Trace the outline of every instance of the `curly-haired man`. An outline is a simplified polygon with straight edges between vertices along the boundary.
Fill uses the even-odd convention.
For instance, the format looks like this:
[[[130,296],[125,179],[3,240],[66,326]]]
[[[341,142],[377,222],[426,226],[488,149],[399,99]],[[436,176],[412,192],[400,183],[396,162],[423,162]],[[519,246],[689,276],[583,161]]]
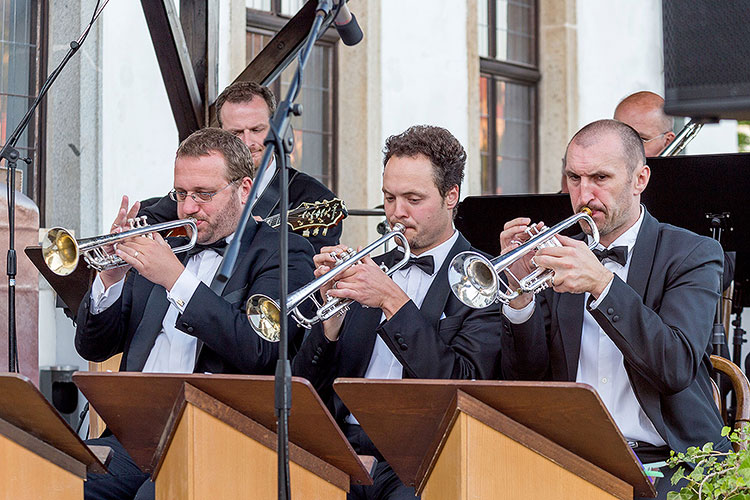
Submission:
[[[467,154],[460,143],[446,129],[430,126],[415,126],[387,139],[384,151],[383,191],[385,210],[389,224],[402,223],[412,254],[409,264],[388,277],[378,265],[382,263],[389,267],[404,256],[398,248],[375,258],[367,257],[341,274],[339,280],[321,289],[322,296],[349,298],[355,301],[345,316],[329,319],[323,326],[312,330],[292,363],[295,374],[308,378],[316,387],[354,448],[359,454],[375,456],[378,460],[371,486],[352,486],[350,498],[402,499],[414,497],[414,489],[401,482],[332,389],[332,382],[336,377],[462,379],[495,378],[500,339],[492,323],[500,318],[498,308],[470,309],[459,302],[448,289],[447,268],[455,254],[471,249],[470,243],[452,226]],[[314,258],[317,277],[332,268],[331,252],[344,250],[338,246],[325,248]]]

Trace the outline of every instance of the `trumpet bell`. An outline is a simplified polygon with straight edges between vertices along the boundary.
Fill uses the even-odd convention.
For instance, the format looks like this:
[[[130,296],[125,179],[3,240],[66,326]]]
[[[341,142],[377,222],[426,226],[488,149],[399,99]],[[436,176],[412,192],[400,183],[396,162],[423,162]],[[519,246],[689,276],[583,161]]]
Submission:
[[[472,251],[467,251],[458,254],[452,261],[448,269],[448,279],[451,290],[460,301],[471,308],[486,308],[498,300],[498,276],[490,260]]]
[[[79,256],[79,250],[77,242],[70,232],[63,228],[57,227],[48,231],[42,243],[42,255],[47,266],[53,273],[62,276],[66,276],[72,273],[77,267]]]
[[[280,309],[277,303],[273,299],[261,294],[257,294],[250,297],[247,302],[246,313],[248,319],[254,331],[262,338],[270,342],[279,342],[280,338]]]

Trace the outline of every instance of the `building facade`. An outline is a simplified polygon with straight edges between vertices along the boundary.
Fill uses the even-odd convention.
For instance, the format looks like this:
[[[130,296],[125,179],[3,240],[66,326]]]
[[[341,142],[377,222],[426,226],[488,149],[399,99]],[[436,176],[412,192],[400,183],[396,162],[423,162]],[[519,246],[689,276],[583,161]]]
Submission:
[[[382,147],[386,138],[416,123],[447,127],[467,149],[469,159],[461,197],[491,193],[546,193],[559,191],[561,158],[570,135],[591,120],[611,117],[618,100],[639,89],[663,93],[661,6],[660,0],[483,0],[449,1],[419,0],[354,0],[349,3],[366,36],[356,47],[342,46],[333,32],[319,41],[307,68],[301,100],[305,114],[292,120],[297,146],[292,163],[330,186],[352,208],[372,208],[381,203]],[[24,189],[41,208],[42,225],[72,228],[82,237],[105,233],[124,193],[134,200],[165,194],[172,188],[172,168],[178,135],[140,2],[109,2],[82,48],[53,86],[27,147],[37,160],[24,176]],[[6,73],[23,71],[24,90],[10,85],[0,89],[8,111],[16,95],[32,95],[40,78],[52,71],[87,24],[97,2],[93,0],[5,0],[7,26],[25,25],[28,29],[11,42],[26,46],[26,66],[6,67]],[[217,92],[232,81],[284,23],[302,6],[303,0],[209,0],[219,10]],[[67,364],[86,366],[73,349],[73,325],[55,305],[54,294],[46,283],[40,283],[40,365]],[[737,123],[729,121],[707,126],[687,149],[688,154],[737,152]],[[351,217],[345,221],[343,241],[353,247],[375,239],[378,217]],[[277,93],[284,94],[292,72],[290,68],[272,85]],[[5,130],[14,125],[9,111]],[[23,8],[28,15],[18,22]]]

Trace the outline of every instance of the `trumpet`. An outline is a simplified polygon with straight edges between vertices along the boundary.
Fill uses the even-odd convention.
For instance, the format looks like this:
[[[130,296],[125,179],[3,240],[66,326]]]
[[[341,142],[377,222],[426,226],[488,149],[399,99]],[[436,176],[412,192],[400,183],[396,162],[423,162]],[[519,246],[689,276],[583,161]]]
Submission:
[[[556,235],[582,220],[586,222],[591,229],[592,243],[588,246],[592,251],[599,243],[599,233],[588,207],[584,207],[580,212],[549,228],[545,226],[541,228],[529,227],[525,232],[531,237],[525,243],[501,256],[491,260],[476,252],[468,251],[460,253],[453,258],[448,269],[448,278],[451,290],[462,303],[473,308],[484,308],[498,301],[507,304],[523,293],[539,293],[551,284],[554,271],[538,267],[520,280],[510,272],[509,267],[530,252],[547,247],[562,246]],[[506,271],[517,281],[518,286],[514,289],[499,276]]]
[[[381,268],[389,277],[409,262],[410,250],[409,244],[404,235],[405,227],[398,223],[393,226],[392,230],[360,251],[355,253],[353,249],[349,249],[341,255],[334,255],[336,262],[335,266],[326,273],[288,295],[286,299],[287,309],[302,328],[309,329],[315,324],[346,312],[353,300],[338,298],[329,298],[324,304],[320,304],[314,294],[324,285],[335,279],[343,272],[382,245],[392,239],[398,239],[404,250],[404,257],[390,268],[381,264]],[[262,294],[254,294],[246,302],[246,314],[252,328],[259,336],[268,341],[278,342],[280,338],[280,308],[277,302]],[[310,318],[303,315],[299,310],[300,305],[307,299],[312,300],[316,307],[315,316]]]
[[[114,233],[76,240],[68,230],[58,227],[50,229],[46,234],[42,242],[42,254],[47,267],[57,275],[67,276],[77,268],[81,255],[90,267],[98,271],[102,271],[128,265],[125,261],[118,256],[107,252],[106,247],[131,237],[147,235],[150,233],[182,227],[190,228],[191,238],[187,244],[173,248],[174,254],[190,250],[195,245],[197,238],[197,225],[193,219],[185,219],[150,225],[146,224],[146,216],[128,220],[131,229],[120,233]]]

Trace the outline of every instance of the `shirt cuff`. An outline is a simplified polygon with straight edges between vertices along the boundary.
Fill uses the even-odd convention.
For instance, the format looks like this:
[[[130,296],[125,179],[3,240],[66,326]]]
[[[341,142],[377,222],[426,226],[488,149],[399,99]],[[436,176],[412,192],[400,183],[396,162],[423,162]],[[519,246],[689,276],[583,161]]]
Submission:
[[[532,299],[531,302],[521,309],[515,309],[504,303],[502,307],[502,312],[509,321],[513,324],[522,324],[529,320],[533,314],[535,306],[535,299]]]
[[[186,307],[201,282],[197,276],[185,269],[178,278],[173,286],[171,291],[167,291],[167,299],[177,308],[180,313],[184,313]]]
[[[106,289],[98,273],[92,285],[90,297],[90,312],[95,315],[100,313],[105,310],[117,301],[121,295],[125,277]]]
[[[597,308],[599,304],[603,301],[612,285],[614,279],[614,275],[605,288],[600,296],[595,300],[590,301],[588,305],[588,310],[593,310]]]

